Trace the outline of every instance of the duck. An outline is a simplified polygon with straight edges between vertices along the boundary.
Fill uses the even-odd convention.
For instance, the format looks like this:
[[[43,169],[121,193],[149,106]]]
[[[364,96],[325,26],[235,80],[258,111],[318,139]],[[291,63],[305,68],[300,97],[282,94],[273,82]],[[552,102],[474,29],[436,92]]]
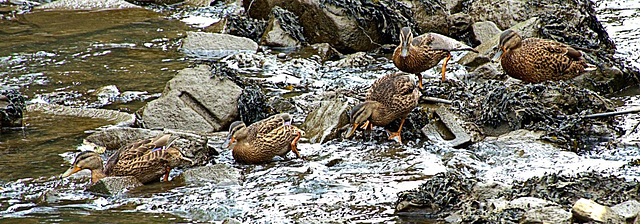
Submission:
[[[235,161],[246,164],[258,164],[271,161],[273,157],[278,156],[287,159],[286,155],[291,151],[296,155],[296,158],[301,158],[300,154],[297,148],[297,142],[305,132],[291,124],[291,115],[286,112],[281,114],[277,114],[247,126],[241,121],[235,121],[230,125],[226,147],[232,147],[232,155]]]
[[[143,184],[159,181],[162,176],[164,181],[168,181],[168,176],[171,169],[181,165],[183,161],[187,161],[193,164],[192,160],[183,156],[179,149],[168,144],[171,134],[165,134],[154,138],[137,140],[131,143],[122,148],[109,157],[106,164],[103,167],[103,161],[98,153],[90,151],[84,151],[77,154],[71,167],[60,176],[64,178],[84,169],[89,169],[91,172],[91,184],[95,184],[101,179],[108,176],[133,176]]]
[[[437,33],[425,33],[414,38],[410,27],[403,27],[400,31],[400,42],[393,52],[392,60],[395,66],[401,71],[414,74],[418,76],[418,84],[420,89],[422,89],[422,76],[420,73],[437,65],[443,59],[445,59],[442,69],[442,81],[445,81],[445,74],[447,62],[450,60],[452,51],[472,51],[477,53],[478,51],[451,38]]]
[[[535,38],[530,38],[524,39],[516,32],[512,30],[507,30],[501,33],[498,53],[494,56],[494,60],[499,57],[501,65],[506,74],[512,77],[523,81],[527,83],[538,83],[548,81],[570,80],[586,71],[595,70],[596,67],[585,62],[581,52],[565,44],[550,40]]]
[[[380,126],[385,126],[389,124],[393,121],[400,118],[401,120],[400,126],[396,133],[386,130],[390,138],[402,144],[401,133],[403,125],[408,114],[417,106],[419,98],[421,94],[417,87],[415,80],[410,74],[402,72],[397,72],[388,74],[376,80],[372,85],[368,91],[364,102],[354,107],[350,113],[350,122],[354,125],[345,137],[350,138],[354,133],[357,127],[362,123],[361,127],[371,131],[373,125]]]

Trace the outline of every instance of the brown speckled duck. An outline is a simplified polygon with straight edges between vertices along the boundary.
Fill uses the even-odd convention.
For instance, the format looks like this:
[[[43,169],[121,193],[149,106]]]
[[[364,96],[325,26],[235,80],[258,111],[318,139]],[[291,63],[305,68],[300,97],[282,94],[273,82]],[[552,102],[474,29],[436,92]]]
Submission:
[[[514,31],[508,30],[500,35],[499,51],[495,57],[500,57],[501,65],[506,74],[514,78],[519,79],[525,82],[537,83],[549,80],[554,81],[571,79],[581,74],[582,72],[595,69],[593,65],[587,64],[583,58],[581,53],[570,46],[550,40],[535,38],[528,38],[522,41],[522,37]]]
[[[193,162],[190,159],[183,157],[182,153],[176,148],[172,146],[166,147],[171,134],[167,134],[151,139],[145,139],[134,142],[122,148],[115,153],[109,158],[103,169],[103,161],[99,154],[87,151],[79,153],[76,157],[72,166],[61,177],[67,177],[83,169],[87,169],[91,170],[91,183],[94,184],[106,176],[133,176],[139,181],[144,184],[157,181],[164,175],[163,181],[167,181],[170,170],[185,161]]]
[[[374,82],[368,92],[364,103],[359,104],[353,108],[350,114],[350,120],[353,125],[353,127],[346,136],[348,138],[352,136],[356,128],[361,124],[369,130],[373,129],[371,125],[384,126],[399,118],[403,119],[397,132],[386,131],[390,134],[389,139],[393,139],[401,143],[401,130],[407,115],[417,106],[420,93],[416,86],[415,80],[408,73],[398,72],[385,75]]]
[[[295,153],[297,158],[301,158],[297,148],[297,142],[305,132],[290,124],[291,118],[289,114],[284,113],[275,115],[247,126],[241,121],[234,122],[230,125],[228,139],[228,145],[230,148],[233,144],[232,155],[237,162],[248,164],[255,164],[268,162],[276,155],[286,159],[286,154],[291,150]]]
[[[422,76],[420,73],[435,66],[443,59],[445,59],[442,70],[442,81],[445,81],[445,75],[446,65],[451,56],[450,51],[473,51],[477,53],[477,51],[451,38],[435,33],[426,33],[414,38],[410,28],[408,27],[402,27],[400,35],[400,43],[393,53],[392,59],[396,67],[400,70],[409,73],[415,74],[419,77],[418,84],[421,89],[422,87]]]

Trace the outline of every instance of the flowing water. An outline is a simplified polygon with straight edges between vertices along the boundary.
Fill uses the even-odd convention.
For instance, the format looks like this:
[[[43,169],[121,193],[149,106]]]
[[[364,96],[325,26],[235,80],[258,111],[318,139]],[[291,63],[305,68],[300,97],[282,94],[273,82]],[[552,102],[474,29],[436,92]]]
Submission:
[[[245,179],[241,185],[220,186],[205,182],[196,184],[165,182],[142,186],[120,196],[103,197],[84,191],[89,177],[85,171],[64,180],[56,177],[66,169],[82,140],[93,131],[110,122],[97,119],[57,116],[40,113],[25,113],[25,127],[5,130],[0,137],[0,223],[50,222],[127,222],[146,223],[156,222],[221,221],[230,216],[247,223],[324,222],[361,222],[408,221],[392,214],[397,192],[414,188],[434,174],[457,168],[488,180],[509,182],[563,170],[569,174],[589,170],[605,170],[638,180],[638,168],[619,168],[631,160],[640,159],[638,147],[640,135],[637,125],[640,119],[637,115],[627,115],[619,120],[627,132],[623,137],[624,146],[587,155],[580,155],[533,141],[520,141],[507,144],[490,139],[465,149],[454,149],[445,142],[408,142],[403,147],[379,138],[359,138],[355,140],[333,141],[323,144],[311,144],[303,140],[299,147],[305,160],[295,159],[254,166],[233,164],[230,152],[222,150],[216,161],[230,165],[242,171]],[[120,10],[91,12],[51,12],[35,11],[14,15],[3,14],[0,20],[0,84],[2,88],[19,88],[31,102],[57,103],[79,107],[96,107],[133,112],[158,95],[175,72],[193,63],[177,50],[181,38],[187,31],[195,29],[172,16],[145,10]],[[257,73],[252,69],[247,69],[249,77],[296,84],[308,81],[313,86],[340,86],[365,87],[378,77],[394,67],[386,58],[377,58],[377,67],[366,70],[339,69],[302,58],[283,62],[269,53],[264,58],[269,68]],[[640,13],[640,4],[632,0],[611,0],[598,4],[599,16],[618,45],[617,56],[631,63],[638,62],[637,44],[640,37],[640,26],[634,25]],[[638,87],[615,96],[624,109],[639,106]],[[108,85],[115,85],[126,96],[104,101],[97,93]],[[318,93],[293,93],[295,99],[302,99]],[[281,70],[284,64],[299,68],[295,72]],[[275,85],[270,89],[276,93],[288,92]],[[372,136],[384,136],[383,131],[377,129]],[[296,124],[305,118],[296,117]]]

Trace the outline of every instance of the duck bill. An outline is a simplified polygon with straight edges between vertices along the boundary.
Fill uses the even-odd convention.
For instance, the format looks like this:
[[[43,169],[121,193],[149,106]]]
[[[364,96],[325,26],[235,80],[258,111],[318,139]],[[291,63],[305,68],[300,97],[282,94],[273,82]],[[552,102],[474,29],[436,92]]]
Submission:
[[[74,167],[71,167],[65,172],[60,176],[63,178],[67,177],[69,176],[81,170],[82,169],[76,166],[72,166]]]
[[[504,52],[502,48],[499,48],[498,50],[492,59],[493,62],[496,62],[498,58],[501,58],[501,56]]]
[[[223,143],[223,147],[228,148],[230,148],[232,145],[236,140],[233,136],[231,136]]]
[[[348,138],[352,137],[355,132],[356,128],[357,130],[358,124],[359,123],[354,123],[352,128],[347,134],[345,137]]]

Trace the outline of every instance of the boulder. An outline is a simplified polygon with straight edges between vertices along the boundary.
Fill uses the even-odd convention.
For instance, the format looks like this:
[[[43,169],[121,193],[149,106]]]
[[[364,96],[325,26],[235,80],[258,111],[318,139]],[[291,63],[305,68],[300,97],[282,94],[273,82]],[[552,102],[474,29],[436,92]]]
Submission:
[[[309,138],[312,143],[322,143],[338,137],[339,133],[339,129],[349,123],[348,107],[348,103],[338,99],[331,100],[323,100],[318,108],[308,114],[301,128],[306,131],[306,137]]]
[[[573,205],[572,210],[575,219],[587,222],[591,222],[594,221],[602,223],[624,223],[623,219],[610,208],[599,204],[593,200],[581,198]]]
[[[179,71],[177,75],[167,83],[164,91],[162,97],[152,101],[138,111],[144,127],[151,128],[165,128],[187,130],[199,132],[211,132],[223,130],[228,125],[238,117],[238,99],[243,90],[227,77],[211,77],[212,73],[209,66],[205,65],[201,65],[194,68],[187,68]]]
[[[549,207],[545,207],[533,209],[526,211],[522,218],[521,218],[519,223],[529,223],[533,224],[542,223],[567,224],[572,223],[572,216],[571,212],[567,211],[559,206],[553,206]]]
[[[623,219],[628,220],[635,218],[636,218],[638,213],[640,213],[640,203],[636,200],[631,200],[616,205],[612,207],[611,206],[611,210],[623,218]]]
[[[58,0],[50,3],[46,3],[35,8],[37,9],[60,10],[107,10],[120,9],[139,8],[141,7],[123,0]]]
[[[205,182],[210,183],[217,185],[236,185],[240,184],[240,180],[241,176],[240,171],[236,169],[225,164],[217,164],[209,166],[197,167],[192,169],[186,170],[177,176],[175,180],[179,181],[183,181],[187,183],[201,183]]]
[[[488,0],[477,0],[470,2],[466,8],[466,10],[471,17],[473,21],[493,21],[501,29],[506,29],[520,22],[530,19],[535,13],[531,12],[532,8],[527,2],[518,0],[500,3]]]
[[[472,25],[472,28],[475,39],[481,43],[488,41],[493,37],[502,33],[502,31],[498,28],[496,24],[490,21],[484,21],[482,22],[477,22]]]
[[[187,32],[187,37],[183,40],[181,49],[185,54],[196,57],[209,58],[217,58],[240,52],[253,53],[257,52],[258,48],[258,44],[249,38],[236,36],[226,34],[199,32],[191,32]]]
[[[138,187],[144,185],[138,181],[135,177],[131,176],[114,176],[112,177],[106,177],[101,179],[96,183],[88,187],[87,190],[98,194],[107,195],[111,196],[114,195],[120,195],[133,188]]]
[[[295,47],[300,45],[305,42],[303,34],[303,30],[301,26],[298,22],[297,16],[287,10],[281,8],[277,6],[272,9],[272,10],[269,16],[269,21],[265,31],[260,41],[261,45],[280,47]]]

